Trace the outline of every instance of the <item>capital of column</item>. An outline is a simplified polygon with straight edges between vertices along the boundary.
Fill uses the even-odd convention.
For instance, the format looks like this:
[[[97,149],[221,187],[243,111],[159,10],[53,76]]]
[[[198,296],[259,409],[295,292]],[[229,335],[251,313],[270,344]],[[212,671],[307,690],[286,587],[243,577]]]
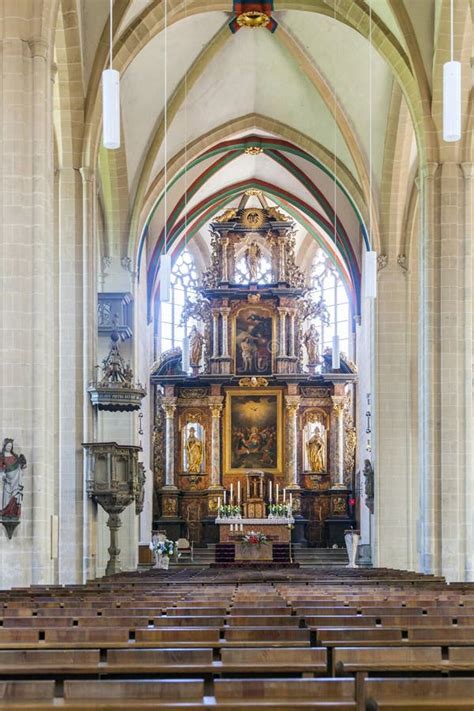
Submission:
[[[42,38],[33,38],[28,41],[28,45],[31,53],[32,58],[39,57],[46,60],[48,54],[49,46],[48,42]]]
[[[162,403],[162,407],[165,413],[166,418],[169,419],[173,418],[176,408],[176,402],[177,398],[165,398]]]
[[[288,309],[285,307],[278,307],[278,310],[280,317],[285,318],[288,313]]]
[[[343,413],[345,405],[345,398],[341,396],[332,396],[331,399],[333,403],[333,410],[337,416],[339,416]]]
[[[301,399],[300,396],[287,396],[285,399],[285,407],[287,411],[289,416],[296,416],[296,415],[301,403]]]
[[[474,163],[472,162],[463,162],[460,164],[462,169],[464,178],[466,182],[471,180],[474,176]]]
[[[427,162],[420,167],[419,171],[419,175],[424,179],[432,179],[434,178],[440,164],[436,162]]]
[[[84,166],[78,169],[82,178],[83,183],[92,183],[94,179],[95,175],[94,171],[91,167]]]
[[[223,409],[223,397],[219,396],[215,397],[209,398],[209,407],[211,411],[211,415],[213,419],[220,419]]]
[[[229,316],[231,310],[230,307],[222,307],[217,311],[220,313],[226,318]]]

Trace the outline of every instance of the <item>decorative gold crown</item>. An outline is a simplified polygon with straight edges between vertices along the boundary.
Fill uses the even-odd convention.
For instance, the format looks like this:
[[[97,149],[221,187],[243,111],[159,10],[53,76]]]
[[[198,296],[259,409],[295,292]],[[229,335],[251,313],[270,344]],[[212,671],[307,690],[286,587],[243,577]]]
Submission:
[[[249,146],[245,148],[245,154],[252,155],[258,155],[262,153],[263,153],[263,149],[261,147],[257,146]]]
[[[270,21],[270,17],[266,13],[258,11],[247,11],[238,16],[236,20],[239,27],[248,27],[253,28],[266,27]]]

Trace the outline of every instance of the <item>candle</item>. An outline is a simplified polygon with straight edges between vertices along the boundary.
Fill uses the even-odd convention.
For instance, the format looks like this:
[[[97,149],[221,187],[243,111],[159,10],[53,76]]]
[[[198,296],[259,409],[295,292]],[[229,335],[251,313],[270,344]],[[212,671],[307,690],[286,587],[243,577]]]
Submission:
[[[292,509],[292,494],[290,491],[289,498],[290,509]]]
[[[227,492],[225,488],[224,490],[224,505],[226,505],[226,496]]]
[[[284,488],[283,491],[283,503],[287,502],[286,501],[286,488]]]
[[[221,498],[219,495],[217,503],[218,514],[219,516],[219,512],[221,507]]]
[[[241,484],[240,480],[238,480],[237,485],[237,502],[240,506],[241,500]]]
[[[272,501],[272,482],[270,479],[269,484],[269,502],[271,505]]]
[[[233,483],[231,483],[230,488],[230,505],[234,504],[233,503]]]
[[[276,487],[276,504],[280,503],[279,502],[279,485],[277,482]]]

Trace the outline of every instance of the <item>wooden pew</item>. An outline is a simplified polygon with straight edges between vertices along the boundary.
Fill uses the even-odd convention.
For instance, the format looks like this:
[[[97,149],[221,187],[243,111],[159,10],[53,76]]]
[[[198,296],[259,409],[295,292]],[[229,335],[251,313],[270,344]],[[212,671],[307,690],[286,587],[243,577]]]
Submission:
[[[16,708],[20,708],[26,711],[31,711],[43,708],[50,708],[53,703],[54,695],[55,682],[47,680],[42,681],[0,681],[0,708],[11,709]]]
[[[284,680],[268,679],[263,680],[257,679],[216,680],[214,686],[216,703],[217,707],[231,711],[247,711],[260,708],[294,710],[294,708],[328,709],[329,708],[339,711],[348,711],[356,708],[355,697],[355,685],[353,680],[318,679],[288,679]]]
[[[181,679],[179,680],[89,680],[86,684],[82,681],[70,680],[64,682],[64,707],[69,708],[93,709],[97,711],[104,709],[123,708],[133,709],[146,708],[172,709],[184,708],[203,708],[204,684],[203,679]]]
[[[243,673],[268,673],[285,672],[290,673],[299,672],[305,675],[310,674],[327,674],[327,651],[323,648],[291,648],[285,647],[273,648],[222,648],[220,662],[215,662],[215,670],[222,668],[222,672]]]
[[[276,616],[264,614],[260,615],[254,614],[250,614],[243,616],[229,615],[227,618],[227,623],[229,626],[250,627],[261,627],[265,626],[280,627],[298,627],[300,622],[300,618],[288,615],[280,616]],[[262,612],[267,613],[263,609]]]
[[[367,700],[367,709],[371,711],[393,711],[403,709],[426,709],[430,711],[437,709],[444,709],[448,711],[472,711],[474,703],[474,678],[409,678],[374,679],[367,679],[364,686],[365,696]]]
[[[210,673],[214,672],[213,661],[213,650],[209,648],[181,649],[168,648],[166,649],[108,649],[107,654],[107,661],[103,668],[103,672],[112,673],[121,673],[125,674],[151,672],[158,674],[167,673],[165,674],[175,673],[180,675],[194,672],[203,673]]]
[[[33,674],[56,674],[60,675],[69,673],[80,674],[97,673],[101,652],[97,649],[80,650],[28,649],[26,650],[0,650],[0,674],[7,676],[29,676]]]
[[[237,646],[306,646],[310,646],[310,630],[308,629],[273,627],[228,627],[225,631],[225,644]]]

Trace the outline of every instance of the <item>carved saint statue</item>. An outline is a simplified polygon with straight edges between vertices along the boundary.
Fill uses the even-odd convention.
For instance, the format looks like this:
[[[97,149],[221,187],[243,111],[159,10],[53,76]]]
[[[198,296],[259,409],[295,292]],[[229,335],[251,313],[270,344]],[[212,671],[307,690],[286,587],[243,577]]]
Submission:
[[[321,473],[325,471],[325,442],[318,428],[316,428],[312,436],[308,441],[306,446],[307,448],[308,459],[311,471],[317,473]]]
[[[317,364],[320,362],[319,345],[320,338],[319,333],[316,328],[314,323],[309,326],[309,327],[305,333],[303,339],[307,351],[308,359],[309,364]]]
[[[194,427],[190,427],[185,447],[186,448],[187,466],[187,471],[190,473],[199,473],[201,470],[201,466],[203,458],[203,450],[202,443],[196,435],[196,431]]]
[[[199,366],[201,361],[202,353],[204,342],[204,338],[195,325],[194,325],[191,330],[189,338],[189,355],[190,365],[195,367]]]
[[[367,499],[374,499],[374,471],[371,463],[369,459],[365,459],[364,463],[363,474],[365,478],[365,493]]]
[[[261,256],[261,251],[259,245],[255,241],[251,241],[248,245],[245,254],[245,259],[251,283],[252,282],[256,282],[258,277],[258,270],[260,262]]]
[[[27,463],[23,454],[17,455],[13,449],[13,439],[6,438],[3,442],[3,445],[0,457],[0,467],[3,487],[2,494],[2,503],[0,512],[0,516],[4,516],[19,517],[21,513],[21,504],[23,487],[22,482],[22,472],[26,467]]]
[[[240,345],[243,368],[243,372],[251,372],[252,366],[254,347],[250,337],[246,336],[241,342]]]

